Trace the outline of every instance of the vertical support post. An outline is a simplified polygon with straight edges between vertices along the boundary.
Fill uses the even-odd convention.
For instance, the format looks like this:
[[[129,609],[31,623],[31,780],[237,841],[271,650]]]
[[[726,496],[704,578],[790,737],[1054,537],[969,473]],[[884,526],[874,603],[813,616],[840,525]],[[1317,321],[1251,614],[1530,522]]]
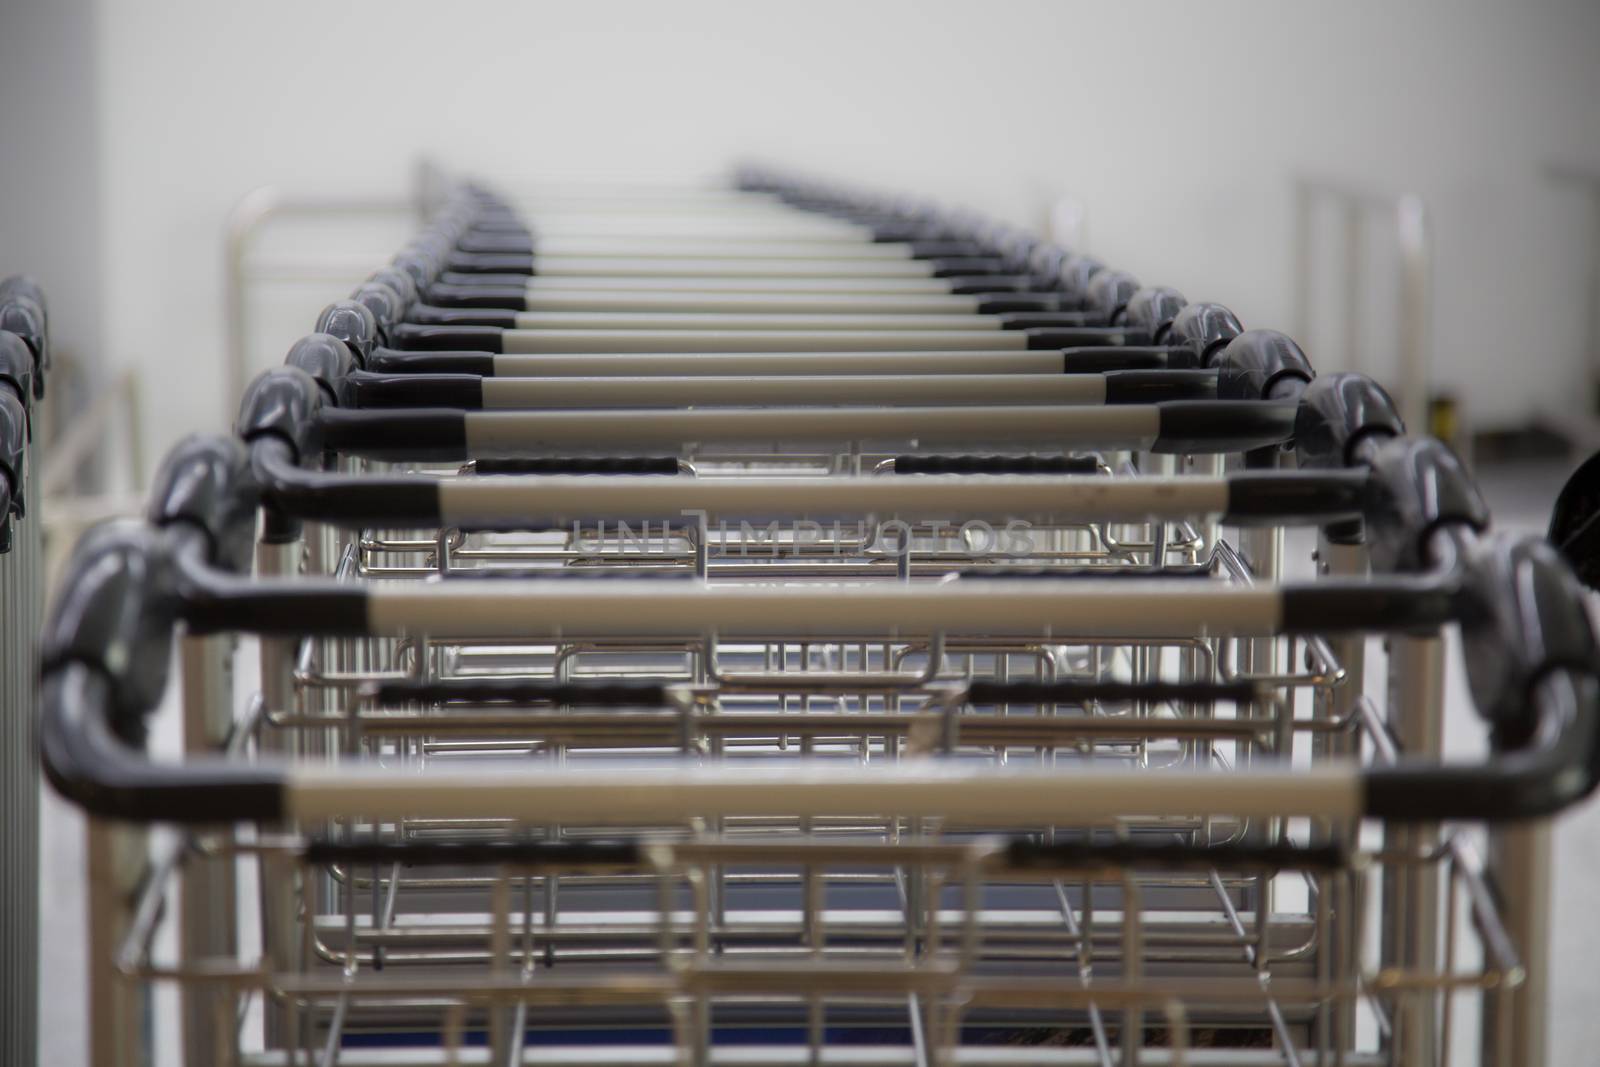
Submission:
[[[138,1067],[155,1061],[146,1022],[150,1016],[140,987],[120,974],[116,966],[117,949],[131,922],[139,888],[148,871],[147,837],[142,829],[91,816],[87,821],[87,847],[89,930],[89,986],[90,1054],[94,1067]]]
[[[226,744],[232,724],[233,696],[232,656],[235,640],[231,635],[185,636],[180,645],[183,703],[183,735],[185,755],[202,756],[215,753]],[[191,861],[180,880],[180,959],[185,965],[206,957],[232,957],[236,952],[236,881],[232,857]],[[218,1032],[217,1020],[233,1013],[217,1011],[217,998],[226,995],[225,988],[212,988],[209,984],[185,982],[181,985],[182,1043],[184,1063],[213,1065],[222,1049],[233,1050],[234,1042]]]
[[[1547,1062],[1552,836],[1552,820],[1540,819],[1498,827],[1490,833],[1487,862],[1490,882],[1508,933],[1521,954],[1526,977],[1519,987],[1501,994],[1510,998],[1509,1034],[1504,1032],[1497,1012],[1484,1011],[1482,1029],[1486,1063],[1498,1067],[1542,1067]],[[1498,1057],[1503,1049],[1507,1058],[1502,1062]]]
[[[1389,725],[1403,754],[1429,761],[1437,759],[1443,749],[1444,643],[1439,637],[1394,636],[1389,640]],[[1438,967],[1441,880],[1437,863],[1391,865],[1384,870],[1382,942],[1383,963],[1432,974]],[[1404,1014],[1400,1047],[1395,1050],[1398,1064],[1422,1066],[1436,1062],[1439,1038],[1439,1020],[1432,1000],[1419,996],[1418,1010]],[[1438,848],[1439,836],[1436,824],[1386,827],[1386,847],[1409,857],[1430,854]]]
[[[274,865],[263,860],[260,865],[263,950],[275,966],[297,969],[301,957],[300,942],[295,929],[293,899],[296,889],[292,869],[287,865]],[[259,638],[261,685],[264,714],[293,710],[295,705],[294,660],[298,643],[294,638]],[[264,535],[257,544],[256,573],[262,576],[290,576],[299,572],[302,543],[298,536],[278,541]],[[264,1040],[269,1049],[291,1048],[297,1039],[287,1013],[270,998],[264,1002]],[[263,737],[261,746],[264,751],[284,751],[284,742],[269,731]],[[268,516],[263,529],[270,532],[273,524]]]

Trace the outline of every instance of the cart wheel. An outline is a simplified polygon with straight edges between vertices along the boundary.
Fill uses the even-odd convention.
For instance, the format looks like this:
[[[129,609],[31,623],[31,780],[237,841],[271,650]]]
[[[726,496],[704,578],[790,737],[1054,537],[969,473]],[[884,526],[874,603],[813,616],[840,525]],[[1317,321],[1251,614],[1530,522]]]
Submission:
[[[1558,496],[1553,510],[1548,533],[1549,539],[1559,550],[1582,581],[1591,588],[1600,588],[1600,452],[1584,462],[1568,479]]]

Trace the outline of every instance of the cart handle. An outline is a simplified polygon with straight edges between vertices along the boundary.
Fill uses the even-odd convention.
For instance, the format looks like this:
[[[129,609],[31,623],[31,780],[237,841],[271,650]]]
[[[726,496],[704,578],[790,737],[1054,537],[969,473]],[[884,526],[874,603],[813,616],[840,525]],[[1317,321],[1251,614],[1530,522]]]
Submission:
[[[427,475],[343,475],[310,470],[296,463],[292,445],[277,435],[262,435],[248,446],[248,474],[244,468],[245,446],[225,438],[195,438],[174,447],[159,471],[152,521],[161,526],[171,516],[204,522],[209,536],[220,539],[209,510],[197,516],[181,497],[188,492],[220,493],[207,476],[188,472],[194,466],[230,478],[239,513],[264,505],[281,519],[311,519],[353,527],[393,523],[473,529],[523,528],[542,519],[640,518],[682,521],[684,511],[702,508],[733,518],[815,517],[842,513],[893,517],[896,500],[913,513],[954,522],[959,515],[1018,518],[1025,514],[1081,516],[1082,521],[1160,517],[1188,519],[1213,513],[1234,524],[1289,523],[1316,525],[1360,519],[1377,499],[1367,470],[1299,472],[1245,471],[1218,478],[1187,477],[1085,482],[1083,475],[1044,475],[1057,465],[1031,457],[939,457],[925,468],[897,456],[896,471],[930,471],[889,484],[874,476],[781,480],[776,499],[768,483],[689,484],[664,494],[631,479],[672,477],[682,469],[672,457],[477,461],[476,470],[491,479],[443,479]],[[972,473],[1026,472],[1029,484],[972,485]],[[1019,503],[985,509],[961,503],[993,488]],[[570,475],[606,475],[607,482],[581,485],[568,481]],[[212,467],[217,449],[239,456],[223,468]],[[1085,465],[1068,460],[1062,469],[1085,469]],[[950,466],[970,473],[932,473]],[[247,521],[236,532],[250,532]]]
[[[91,530],[75,555],[43,635],[43,739],[46,770],[59,790],[93,812],[133,818],[188,821],[279,817],[285,811],[285,790],[297,771],[196,762],[173,768],[148,763],[140,753],[147,717],[161,702],[175,626],[181,618],[198,634],[228,621],[262,632],[368,632],[369,593],[338,583],[245,583],[208,570],[206,538],[192,529],[159,530],[122,521]],[[1350,781],[1331,794],[1306,786],[1324,801],[1349,789],[1354,813],[1386,818],[1508,818],[1552,813],[1588,794],[1600,776],[1600,659],[1578,585],[1553,548],[1543,541],[1489,538],[1463,555],[1455,580],[1325,583],[1281,590],[1280,626],[1288,631],[1373,630],[1420,622],[1419,610],[1437,625],[1454,618],[1461,623],[1474,704],[1490,726],[1497,758],[1486,766],[1407,765],[1349,770]],[[1045,776],[1056,790],[1075,788]]]

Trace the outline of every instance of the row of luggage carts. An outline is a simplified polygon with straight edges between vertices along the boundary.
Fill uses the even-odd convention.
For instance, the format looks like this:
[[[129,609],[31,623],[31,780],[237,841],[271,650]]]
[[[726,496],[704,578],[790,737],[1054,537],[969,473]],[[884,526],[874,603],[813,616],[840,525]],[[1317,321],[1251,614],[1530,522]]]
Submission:
[[[34,437],[34,406],[42,400],[49,359],[47,307],[43,290],[32,279],[18,275],[0,279],[0,811],[5,811],[5,830],[0,835],[0,1062],[26,1064],[36,1061],[39,885],[39,794],[41,785],[34,727],[37,701],[37,636],[41,619],[45,572],[37,494],[32,490],[42,442]]]
[[[461,182],[421,233],[246,389],[232,434],[188,437],[164,459],[146,517],[96,528],[78,546],[44,629],[41,742],[49,780],[91,815],[93,1035],[97,1064],[144,1063],[172,988],[188,1062],[230,1064],[1162,1065],[1534,1063],[1542,1057],[1550,817],[1589,794],[1600,771],[1600,664],[1578,584],[1547,542],[1498,536],[1468,471],[1443,444],[1408,434],[1383,388],[1359,374],[1319,375],[1291,338],[983,218],[780,172],[745,170],[729,188],[543,187],[515,197]],[[1446,688],[1460,689],[1481,725],[1443,749]],[[182,754],[149,751],[161,708],[181,719]]]

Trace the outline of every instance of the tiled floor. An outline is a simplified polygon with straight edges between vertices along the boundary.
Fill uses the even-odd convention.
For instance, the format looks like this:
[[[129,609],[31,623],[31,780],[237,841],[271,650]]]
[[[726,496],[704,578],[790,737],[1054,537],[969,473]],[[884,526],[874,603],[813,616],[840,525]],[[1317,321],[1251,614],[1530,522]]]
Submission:
[[[1600,912],[1594,905],[1600,886],[1600,802],[1593,802],[1562,820],[1557,830],[1553,909],[1553,957],[1550,1014],[1552,1067],[1594,1063],[1600,1042]],[[43,802],[41,935],[44,943],[41,1009],[41,1063],[63,1067],[86,1063],[84,927],[84,876],[81,819],[51,795]],[[1522,532],[1540,532],[1565,470],[1549,465],[1526,465],[1481,471],[1481,481],[1500,528]],[[1460,692],[1451,691],[1446,730],[1476,736],[1480,728]],[[169,1018],[160,1029],[170,1035]]]

